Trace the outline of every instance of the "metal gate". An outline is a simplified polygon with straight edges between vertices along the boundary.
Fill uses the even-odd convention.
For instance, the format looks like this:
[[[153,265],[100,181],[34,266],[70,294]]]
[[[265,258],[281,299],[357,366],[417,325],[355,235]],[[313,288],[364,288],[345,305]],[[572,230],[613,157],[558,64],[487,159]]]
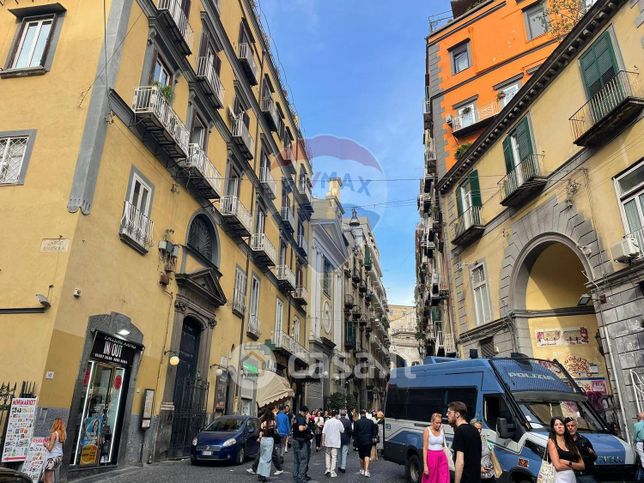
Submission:
[[[172,430],[168,456],[172,458],[185,457],[190,455],[192,440],[200,430],[205,425],[207,417],[206,407],[208,396],[209,383],[198,378],[196,381],[186,381],[183,386],[179,400],[174,401],[175,408],[173,413]]]
[[[35,382],[23,381],[21,387],[19,394],[16,395],[17,383],[4,382],[0,383],[0,453],[1,455],[4,445],[6,426],[7,423],[13,397],[35,397]]]

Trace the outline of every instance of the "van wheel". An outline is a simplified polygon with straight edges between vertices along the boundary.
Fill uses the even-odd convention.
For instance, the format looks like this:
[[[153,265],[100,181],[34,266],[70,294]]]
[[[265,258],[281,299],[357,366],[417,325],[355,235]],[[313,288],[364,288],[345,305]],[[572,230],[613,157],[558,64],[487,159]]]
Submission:
[[[408,483],[420,483],[422,470],[421,471],[419,456],[415,453],[413,453],[408,456],[406,464],[406,475]]]

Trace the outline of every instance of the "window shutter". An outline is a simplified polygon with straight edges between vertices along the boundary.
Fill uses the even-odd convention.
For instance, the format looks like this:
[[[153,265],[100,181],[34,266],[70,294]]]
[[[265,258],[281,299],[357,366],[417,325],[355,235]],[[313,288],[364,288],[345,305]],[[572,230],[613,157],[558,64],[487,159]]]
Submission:
[[[511,173],[514,169],[513,157],[511,143],[510,135],[507,135],[503,142],[503,150],[505,161],[506,173]]]
[[[533,154],[529,123],[527,117],[524,117],[517,126],[516,131],[516,137],[519,148],[519,153],[520,159],[517,161],[522,162],[529,155]]]
[[[593,96],[609,81],[614,77],[617,71],[617,66],[610,38],[609,33],[605,32],[588,50],[580,59],[583,79],[585,85],[588,98]]]
[[[473,170],[469,177],[471,192],[472,202],[473,206],[481,207],[482,205],[481,198],[481,194],[478,175],[477,170]]]
[[[457,188],[456,192],[457,210],[457,212],[459,217],[462,215],[463,211],[462,198],[461,200],[462,192],[462,185],[461,185]]]

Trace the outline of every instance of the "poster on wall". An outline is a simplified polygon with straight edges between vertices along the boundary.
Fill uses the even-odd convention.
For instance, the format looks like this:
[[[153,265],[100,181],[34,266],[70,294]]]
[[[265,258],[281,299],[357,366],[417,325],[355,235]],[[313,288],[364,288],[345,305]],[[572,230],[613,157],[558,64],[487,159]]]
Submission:
[[[29,476],[34,482],[38,479],[44,462],[47,451],[43,444],[47,441],[47,437],[33,437],[31,441],[26,458],[22,466],[21,471]]]
[[[37,404],[37,398],[13,398],[6,426],[6,433],[1,462],[20,462],[25,460],[29,449],[32,436]]]
[[[559,328],[547,329],[537,329],[535,332],[537,346],[541,347],[550,346],[583,345],[589,344],[589,337],[587,328],[583,327],[572,327],[563,329]]]

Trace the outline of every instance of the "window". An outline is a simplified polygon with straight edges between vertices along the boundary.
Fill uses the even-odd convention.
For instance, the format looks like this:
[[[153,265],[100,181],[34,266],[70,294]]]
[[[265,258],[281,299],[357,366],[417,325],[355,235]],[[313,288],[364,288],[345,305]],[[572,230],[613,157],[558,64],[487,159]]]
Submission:
[[[467,127],[477,122],[476,108],[476,104],[473,102],[460,107],[457,110],[458,121],[454,127],[455,130]]]
[[[474,388],[467,388],[451,387],[446,389],[445,400],[445,405],[442,413],[444,415],[448,404],[453,401],[462,401],[467,407],[468,420],[474,417],[476,413],[477,401],[477,390]]]
[[[634,235],[641,251],[644,247],[644,206],[644,161],[640,163],[615,179],[616,190],[621,207],[624,224],[626,233]]]
[[[520,89],[520,85],[519,81],[514,83],[510,84],[503,87],[498,90],[499,103],[501,109],[507,105]]]
[[[499,417],[505,418],[509,425],[513,423],[512,413],[510,411],[504,399],[500,395],[484,396],[484,411],[483,418],[489,428],[495,431],[497,430],[497,421]]]
[[[533,175],[537,172],[532,168],[529,158],[534,153],[532,137],[528,118],[524,117],[503,141],[503,147],[506,169],[507,174],[514,173],[515,179],[512,180],[513,187],[517,187],[523,184],[524,176],[524,171],[526,171],[525,175]],[[523,164],[526,160],[528,164]]]
[[[331,292],[332,274],[332,265],[326,257],[323,257],[323,274],[322,284],[324,293],[329,297]]]
[[[214,262],[215,256],[216,243],[214,235],[214,229],[210,221],[204,215],[200,215],[195,217],[191,224],[188,237],[188,246],[209,261]]]
[[[478,217],[478,212],[474,216],[472,207],[480,208],[482,205],[481,200],[481,196],[477,171],[475,169],[457,189],[457,210],[459,217],[463,215],[467,216],[470,223],[468,227],[475,223],[473,222],[479,223],[478,218],[474,219],[474,217]]]
[[[257,320],[259,312],[260,286],[260,282],[258,278],[254,275],[252,275],[251,280],[250,302],[249,307],[249,315],[251,319]]]
[[[246,283],[246,274],[240,267],[236,267],[235,277],[235,281],[233,299],[233,311],[239,315],[243,316],[245,312],[245,305]]]
[[[493,358],[496,354],[496,350],[494,345],[494,341],[493,337],[492,337],[481,340],[480,347],[482,357],[487,358]]]
[[[471,63],[469,51],[469,41],[461,44],[455,47],[451,50],[452,64],[452,71],[454,75],[470,67]]]
[[[548,32],[549,28],[547,16],[543,3],[538,3],[531,6],[524,10],[528,39],[531,40]]]
[[[247,108],[241,99],[239,95],[236,95],[234,99],[233,111],[236,119],[239,119],[240,115],[243,120],[244,125],[248,128],[250,124],[250,118],[247,112]]]
[[[157,83],[162,86],[166,87],[168,86],[172,86],[172,71],[160,56],[157,52],[152,73],[151,83]]]
[[[285,241],[284,240],[280,240],[280,250],[279,259],[280,265],[286,265],[287,246]]]
[[[489,296],[484,267],[482,264],[477,264],[472,269],[471,273],[472,287],[474,299],[475,312],[477,325],[481,325],[490,321],[492,316]]]
[[[19,136],[15,137],[0,137],[0,184],[16,184],[21,182],[24,177],[24,172],[23,165],[25,162],[27,148],[29,141],[29,136]]]
[[[231,168],[230,171],[230,176],[229,174],[226,190],[226,194],[229,196],[233,196],[238,197],[240,188],[241,180],[240,176],[235,170]]]
[[[198,116],[194,114],[192,122],[190,137],[190,142],[197,144],[206,152],[206,145],[207,135],[208,131],[205,122]]]
[[[200,49],[200,56],[206,59],[206,66],[211,66],[218,77],[219,77],[221,69],[221,60],[215,47],[213,43],[208,36],[204,34],[202,38],[202,41]]]
[[[406,407],[408,389],[398,388],[396,385],[388,384],[385,405],[385,413],[387,418],[396,419],[406,419],[407,405]]]
[[[298,240],[298,245],[303,248],[306,249],[306,242],[304,228],[304,224],[302,220],[300,220],[298,226],[298,235],[297,242]]]
[[[356,340],[355,328],[355,324],[349,317],[345,317],[345,348],[348,349],[355,348]]]
[[[265,231],[265,220],[266,216],[264,210],[258,205],[257,204],[256,214],[256,218],[255,233],[258,234],[263,234]]]
[[[580,58],[582,75],[587,95],[589,99],[599,92],[618,72],[618,68],[615,53],[612,44],[609,32],[607,30],[596,40]]]
[[[295,318],[294,320],[293,329],[293,336],[296,342],[300,343],[300,323],[299,319]]]
[[[444,414],[446,409],[447,403],[445,396],[447,390],[442,388],[410,388],[408,391],[406,409],[406,419],[414,421],[421,421],[425,422],[430,421],[432,414],[436,412]]]
[[[136,172],[133,175],[130,192],[127,201],[140,213],[147,216],[150,210],[151,188]]]
[[[152,240],[152,236],[153,224],[149,217],[151,207],[152,193],[152,185],[147,181],[143,175],[133,168],[128,189],[126,196],[119,234],[122,240],[143,253],[147,252]]]
[[[275,319],[275,333],[276,335],[282,332],[283,328],[283,310],[284,304],[281,299],[277,298],[276,300]]]
[[[52,34],[55,16],[51,15],[43,17],[37,17],[25,18],[22,23],[19,40],[16,47],[10,67],[13,69],[21,69],[39,67],[44,67],[48,48]]]

